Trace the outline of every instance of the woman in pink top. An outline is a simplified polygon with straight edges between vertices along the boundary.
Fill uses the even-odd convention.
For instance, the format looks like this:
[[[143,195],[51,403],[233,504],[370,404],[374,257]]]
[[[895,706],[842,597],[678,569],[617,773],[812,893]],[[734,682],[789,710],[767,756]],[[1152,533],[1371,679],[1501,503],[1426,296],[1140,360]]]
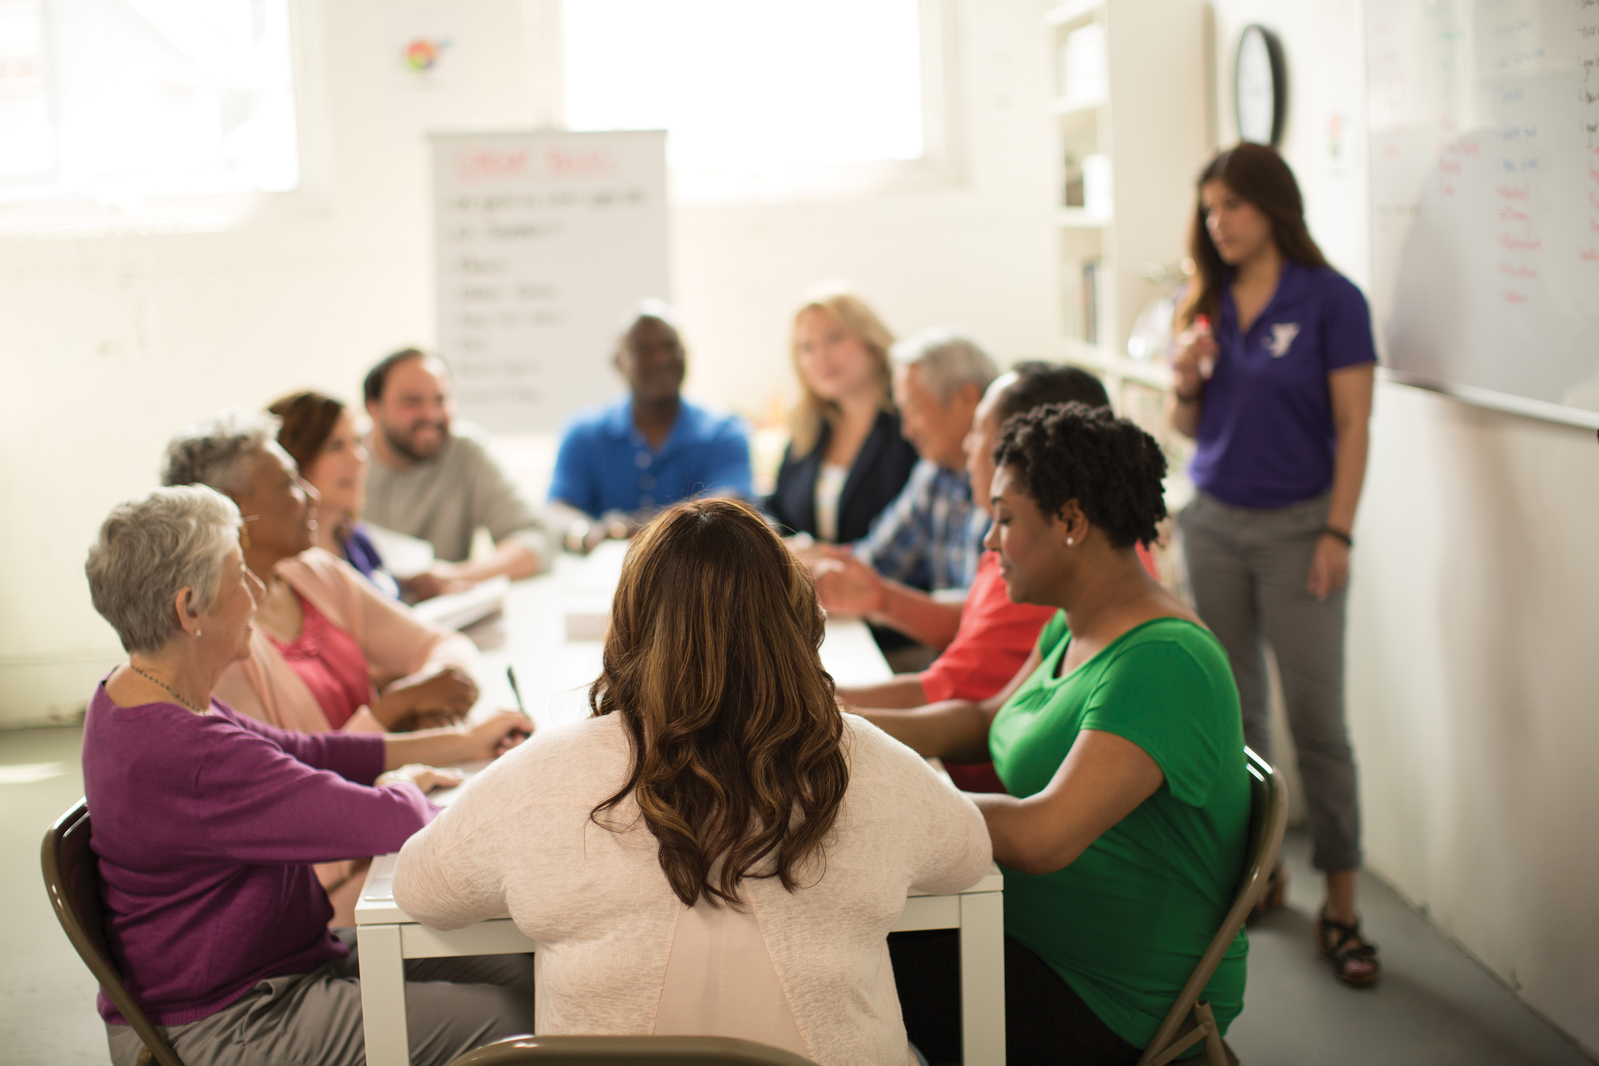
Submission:
[[[297,466],[276,441],[278,419],[269,415],[220,418],[179,435],[169,444],[163,472],[164,485],[205,484],[231,497],[246,517],[242,540],[248,565],[267,585],[249,658],[226,675],[218,692],[240,711],[279,727],[309,732],[406,730],[431,717],[462,718],[476,701],[476,649],[467,637],[417,620],[408,609],[381,595],[344,561],[312,545],[317,522],[316,491],[300,478]]]
[[[538,946],[537,1033],[724,1034],[782,1047],[826,1066],[891,1066],[916,1062],[905,1035],[886,940],[912,888],[951,893],[975,883],[990,866],[990,843],[977,809],[911,751],[857,717],[842,713],[818,654],[825,624],[809,575],[751,507],[728,499],[684,503],[656,517],[633,539],[614,600],[601,675],[590,691],[593,718],[539,735],[479,775],[448,811],[403,848],[393,883],[396,899],[414,918],[447,930],[507,913]]]
[[[276,441],[279,420],[269,415],[222,418],[179,435],[169,445],[162,477],[166,485],[205,484],[231,497],[246,519],[240,538],[247,566],[266,584],[245,658],[228,666],[216,687],[217,695],[237,711],[277,727],[306,733],[410,731],[419,725],[460,720],[475,703],[478,691],[471,674],[478,662],[476,649],[466,636],[417,620],[407,608],[382,594],[346,562],[311,544],[316,522],[316,491],[301,479],[296,465]],[[323,863],[317,872],[335,905],[335,925],[351,925],[364,863]]]

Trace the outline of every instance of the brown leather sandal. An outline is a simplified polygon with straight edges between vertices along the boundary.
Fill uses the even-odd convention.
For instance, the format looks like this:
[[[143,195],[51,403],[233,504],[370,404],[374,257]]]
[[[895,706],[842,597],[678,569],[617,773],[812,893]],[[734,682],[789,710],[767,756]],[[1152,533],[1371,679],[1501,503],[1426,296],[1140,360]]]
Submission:
[[[1245,922],[1246,926],[1250,926],[1267,915],[1284,907],[1286,903],[1286,891],[1289,877],[1287,867],[1280,860],[1274,867],[1268,876],[1266,884],[1247,916]]]
[[[1353,924],[1345,924],[1333,921],[1323,911],[1318,914],[1316,929],[1318,955],[1331,961],[1334,972],[1339,979],[1354,987],[1369,987],[1377,982],[1382,972],[1376,945],[1367,941],[1362,937],[1358,920]]]

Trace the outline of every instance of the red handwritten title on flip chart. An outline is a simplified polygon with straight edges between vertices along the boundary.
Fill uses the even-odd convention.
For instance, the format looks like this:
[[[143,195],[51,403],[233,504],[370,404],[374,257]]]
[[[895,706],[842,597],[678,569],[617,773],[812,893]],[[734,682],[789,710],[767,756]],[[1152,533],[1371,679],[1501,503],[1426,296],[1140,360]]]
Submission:
[[[521,149],[504,151],[489,149],[478,149],[462,153],[457,159],[458,175],[463,183],[505,180],[530,174],[531,160],[527,151]]]

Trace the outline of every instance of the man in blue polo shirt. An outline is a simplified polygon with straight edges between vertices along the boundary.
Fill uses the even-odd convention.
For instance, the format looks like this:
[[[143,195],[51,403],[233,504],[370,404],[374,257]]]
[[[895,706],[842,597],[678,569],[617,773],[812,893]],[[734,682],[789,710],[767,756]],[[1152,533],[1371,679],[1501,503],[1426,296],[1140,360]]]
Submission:
[[[613,362],[629,386],[629,394],[609,404],[579,412],[563,431],[549,494],[548,517],[570,551],[587,552],[604,539],[629,537],[654,511],[693,496],[750,496],[751,484],[748,431],[743,421],[731,415],[716,413],[682,399],[680,392],[686,369],[685,351],[672,309],[659,300],[642,302],[625,323]]]

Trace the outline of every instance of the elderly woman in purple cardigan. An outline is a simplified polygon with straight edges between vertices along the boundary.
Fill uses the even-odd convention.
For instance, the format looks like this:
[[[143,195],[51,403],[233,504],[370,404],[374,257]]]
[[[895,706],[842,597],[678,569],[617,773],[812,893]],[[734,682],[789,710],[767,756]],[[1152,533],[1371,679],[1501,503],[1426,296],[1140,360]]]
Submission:
[[[115,629],[129,657],[99,684],[89,703],[83,738],[84,779],[107,911],[106,936],[129,991],[188,1064],[276,1063],[355,1064],[365,1062],[358,970],[351,937],[328,931],[331,907],[311,868],[316,863],[395,851],[437,813],[423,792],[459,777],[424,764],[493,756],[530,724],[518,715],[502,715],[474,729],[415,736],[289,733],[239,715],[210,694],[227,664],[245,654],[261,583],[245,566],[238,540],[241,517],[232,501],[206,487],[163,488],[112,509],[85,567],[95,607]],[[532,960],[520,955],[480,959],[428,960],[407,971],[407,1017],[414,1063],[443,1064],[478,1044],[533,1029]],[[99,1001],[114,1064],[132,1066],[142,1049],[138,1038],[102,992]]]

